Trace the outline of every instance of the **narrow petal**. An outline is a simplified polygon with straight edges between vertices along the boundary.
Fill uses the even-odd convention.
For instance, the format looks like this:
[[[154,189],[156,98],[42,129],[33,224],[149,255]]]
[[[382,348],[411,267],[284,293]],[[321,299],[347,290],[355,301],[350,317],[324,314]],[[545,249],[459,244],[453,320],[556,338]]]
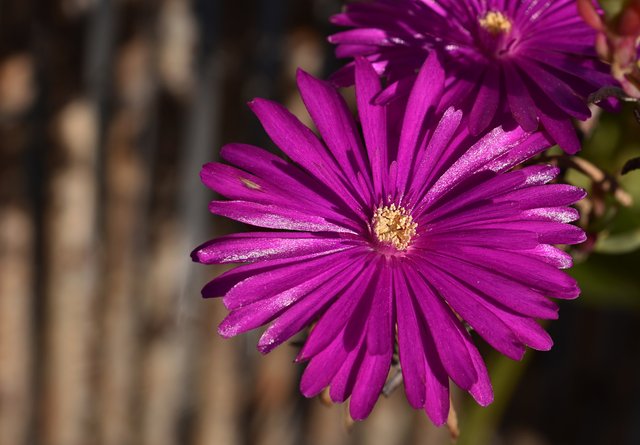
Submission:
[[[341,297],[340,292],[362,272],[362,267],[346,268],[340,273],[335,275],[334,279],[327,281],[281,315],[265,330],[258,343],[258,350],[263,353],[267,353],[284,342],[310,324],[312,320],[317,318],[319,314],[324,313],[329,305],[335,300]]]
[[[362,262],[365,266],[361,274],[354,279],[336,301],[324,313],[312,331],[299,354],[299,358],[303,360],[316,355],[328,346],[332,340],[344,330],[346,325],[354,318],[354,312],[359,315],[358,320],[366,319],[368,312],[367,308],[371,306],[370,300],[376,289],[379,275],[381,271],[381,265],[370,260],[363,259]],[[356,346],[351,343],[345,346],[350,349]],[[363,321],[354,329],[362,328]],[[352,330],[355,323],[351,322]]]
[[[317,236],[306,233],[285,233],[263,232],[233,234],[220,237],[205,243],[194,250],[192,257],[195,261],[205,264],[216,264],[246,262],[253,262],[259,260],[287,258],[317,253],[332,252],[343,250],[350,247],[337,238]]]
[[[392,348],[390,347],[382,354],[372,354],[367,351],[359,368],[349,405],[350,416],[355,420],[363,420],[369,415],[382,390],[387,377],[391,362],[392,352]]]
[[[524,219],[535,221],[537,220],[542,221],[549,221],[563,223],[570,223],[578,220],[580,216],[579,212],[575,209],[570,207],[548,207],[544,208],[538,208],[527,210],[521,213]]]
[[[431,223],[455,215],[461,215],[467,210],[477,210],[481,202],[491,199],[492,204],[497,196],[502,198],[498,202],[506,202],[510,200],[514,202],[519,202],[518,198],[510,198],[508,194],[521,188],[539,183],[543,184],[553,179],[557,174],[559,170],[551,166],[531,166],[503,174],[496,174],[485,172],[479,177],[483,179],[477,184],[468,185],[456,193],[455,189],[444,196],[450,199],[442,199],[436,205],[432,206],[426,216]]]
[[[425,406],[426,397],[425,386],[425,344],[415,344],[421,337],[415,308],[412,302],[412,298],[406,284],[406,279],[404,275],[400,275],[394,282],[398,337],[398,350],[406,396],[411,406],[417,409]]]
[[[339,196],[333,191],[315,178],[288,162],[263,149],[249,145],[236,143],[223,146],[220,153],[221,158],[229,162],[280,189],[289,197],[289,203],[291,203],[291,192],[295,191],[295,202],[301,201],[306,205],[312,204],[323,209],[329,209],[334,216],[337,214],[335,210],[338,206],[339,214],[348,215],[354,218],[358,215],[351,210],[349,206],[345,205]],[[211,175],[212,181],[215,185],[216,180],[215,176]]]
[[[531,249],[537,246],[539,242],[546,242],[539,240],[539,234],[524,227],[525,230],[516,230],[509,228],[494,227],[492,222],[486,227],[472,227],[468,229],[462,229],[456,228],[445,232],[431,233],[428,242],[431,248],[436,249],[446,249],[449,244],[454,243],[492,248],[497,245],[505,245],[510,246],[512,250]]]
[[[493,391],[489,376],[484,362],[477,349],[471,343],[467,343],[469,353],[472,359],[473,364],[477,374],[478,374],[478,379],[474,385],[470,388],[469,393],[473,396],[477,403],[483,406],[487,406],[492,403],[494,398]]]
[[[381,269],[379,281],[372,299],[372,308],[368,319],[367,342],[367,353],[374,355],[391,355],[393,344],[394,333],[392,331],[392,326],[394,317],[393,308],[393,298],[394,300],[393,287],[392,272],[389,267]]]
[[[519,202],[522,209],[529,209],[566,206],[578,202],[586,196],[586,192],[582,189],[574,186],[563,184],[549,184],[547,185],[527,187],[504,194],[496,198],[496,201],[512,201]]]
[[[300,391],[306,397],[313,397],[319,394],[325,387],[329,386],[331,381],[344,363],[349,353],[344,347],[342,335],[338,335],[332,341],[329,346],[312,358],[306,368],[302,376],[300,384]]]
[[[504,172],[541,153],[550,147],[553,143],[551,138],[545,132],[534,132],[536,133],[530,134],[517,144],[504,153],[488,163],[485,168],[495,172]]]
[[[348,254],[344,251],[332,254],[319,256],[302,261],[298,260],[285,265],[260,271],[256,271],[245,279],[235,284],[225,295],[223,301],[227,309],[236,309],[255,302],[261,299],[266,299],[288,290],[309,280],[314,280],[316,276],[329,270],[346,269],[359,253]]]
[[[392,45],[392,37],[385,31],[381,29],[369,28],[371,29],[363,28],[355,29],[332,34],[328,39],[330,43],[339,44],[349,43],[350,44],[369,44],[379,46]]]
[[[458,278],[479,294],[482,298],[489,299],[521,314],[536,318],[553,319],[557,318],[558,306],[541,293],[522,284],[509,279],[485,268],[432,252],[431,253],[444,268],[451,270],[456,270]]]
[[[538,126],[537,109],[517,69],[510,62],[503,65],[505,79],[508,103],[514,117],[520,126],[527,131],[534,131]]]
[[[343,182],[346,178],[342,177],[341,170],[333,157],[326,149],[311,130],[304,126],[297,118],[281,105],[265,99],[255,99],[248,104],[260,121],[269,136],[277,146],[295,162],[304,168],[330,188],[349,204],[359,207],[353,197],[353,190],[349,190]]]
[[[591,114],[586,102],[583,98],[578,97],[574,91],[567,84],[532,60],[522,59],[517,62],[521,67],[530,77],[535,79],[537,84],[554,104],[570,116],[583,120],[587,119]]]
[[[302,70],[298,70],[297,81],[301,96],[324,142],[331,152],[345,176],[351,183],[355,183],[357,171],[362,174],[368,188],[360,191],[361,196],[371,191],[371,176],[365,160],[366,155],[352,115],[341,95],[328,83],[314,78]]]
[[[539,260],[514,252],[470,246],[457,246],[451,246],[448,254],[458,257],[470,262],[490,268],[503,275],[521,283],[548,294],[555,298],[563,298],[568,299],[575,298],[580,294],[575,279],[554,267]]]
[[[219,297],[223,296],[239,283],[244,280],[254,275],[284,267],[294,266],[302,262],[326,255],[327,253],[306,255],[284,259],[270,260],[264,260],[256,263],[240,265],[223,273],[208,283],[202,290],[202,295],[206,298]]]
[[[489,125],[493,119],[498,109],[500,102],[501,90],[500,92],[501,72],[497,67],[490,65],[485,72],[476,98],[471,111],[469,121],[470,134],[477,135],[484,131]]]
[[[496,128],[475,144],[463,155],[440,177],[424,198],[427,204],[435,202],[438,199],[445,193],[473,173],[481,169],[487,164],[510,149],[519,145],[528,135],[518,128],[512,131],[506,132],[501,128]]]
[[[415,156],[422,134],[425,117],[430,109],[434,110],[438,103],[444,80],[444,71],[435,53],[432,53],[425,62],[419,72],[409,97],[402,126],[397,159],[399,167],[397,181],[398,190],[405,189],[410,172],[408,167]]]
[[[545,128],[563,150],[564,150],[569,154],[575,154],[582,148],[576,134],[576,130],[573,126],[570,118],[562,117],[551,114],[546,114],[544,113],[540,115],[540,119]]]
[[[433,183],[434,176],[436,173],[436,167],[446,152],[447,148],[459,127],[463,116],[462,112],[451,107],[446,110],[442,116],[429,140],[425,147],[420,149],[417,154],[414,172],[409,179],[411,184],[409,194],[419,200]]]
[[[422,264],[421,273],[424,278],[429,280],[444,300],[492,346],[505,355],[516,360],[520,360],[524,353],[524,347],[519,340],[502,320],[482,305],[477,303],[480,299],[472,292],[453,277],[435,265],[427,268]],[[466,386],[458,385],[468,390],[475,381],[475,379]],[[468,358],[468,353],[465,348],[465,354]]]
[[[370,412],[381,391],[387,376],[393,350],[393,337],[391,331],[391,312],[384,311],[385,303],[380,306],[373,307],[369,306],[368,310],[356,311],[349,321],[343,332],[343,343],[346,349],[350,351],[340,369],[332,379],[330,393],[332,400],[341,402],[351,395],[350,410],[353,419],[360,420],[365,418]],[[382,269],[381,282],[388,292],[379,293],[373,298],[391,301],[390,290],[391,286],[390,273],[389,269]],[[383,321],[377,313],[378,309],[387,321]],[[373,299],[365,296],[360,302]],[[371,350],[369,343],[377,350]],[[379,326],[375,324],[381,322]]]
[[[499,314],[501,318],[507,321],[512,329],[524,344],[533,349],[541,351],[547,351],[551,349],[553,345],[553,341],[550,335],[534,320],[528,317],[524,317],[520,315],[511,313],[507,310],[501,310]],[[496,312],[500,310],[500,308],[495,308]]]
[[[458,320],[454,317],[452,312],[445,304],[443,300],[435,295],[430,287],[414,271],[408,270],[409,283],[421,310],[422,323],[426,323],[434,340],[438,354],[447,373],[457,385],[464,389],[469,389],[478,377],[470,365],[471,361],[464,343],[466,341],[459,333]]]
[[[379,105],[373,104],[373,100],[380,90],[380,79],[369,62],[359,58],[356,62],[356,95],[359,115],[368,155],[376,197],[380,198],[385,194],[384,189],[387,179],[386,175],[388,163],[387,130],[387,124],[385,108]]]
[[[225,338],[229,338],[260,326],[272,320],[283,310],[291,306],[300,300],[311,294],[320,286],[326,283],[346,266],[342,264],[337,267],[328,268],[324,271],[313,276],[276,294],[266,297],[258,294],[255,302],[234,308],[219,326],[218,333]]]
[[[425,412],[431,420],[436,426],[441,426],[445,424],[448,418],[450,407],[449,380],[440,359],[437,355],[433,342],[425,344],[426,351],[425,368],[425,389],[426,393]],[[475,387],[474,383],[471,388]]]
[[[363,336],[361,335],[358,340],[356,347],[348,352],[341,364],[340,368],[332,379],[329,393],[330,397],[333,402],[342,403],[351,395],[358,375],[358,371],[364,358],[365,350],[362,346]]]
[[[557,222],[520,220],[510,221],[489,222],[484,224],[476,224],[475,229],[478,233],[482,233],[487,230],[496,231],[496,236],[494,246],[499,245],[508,250],[521,250],[534,248],[538,243],[545,244],[578,244],[586,241],[586,235],[583,230],[576,226]],[[522,230],[532,235],[533,245],[527,244],[526,235],[519,239],[515,238],[515,233],[521,233]],[[505,234],[504,240],[500,242],[500,231]],[[467,243],[470,245],[479,245],[482,243],[478,242],[476,243]]]
[[[553,266],[559,269],[566,269],[572,267],[573,261],[571,255],[553,246],[545,244],[540,244],[534,249],[522,252],[526,255],[530,256]]]
[[[379,93],[375,99],[375,103],[381,105],[386,105],[396,98],[408,96],[414,85],[415,79],[412,75],[411,77],[405,77],[389,84],[388,86]]]
[[[212,201],[209,206],[209,212],[222,216],[244,223],[259,227],[294,231],[325,232],[354,233],[351,229],[339,226],[329,222],[325,219],[320,217],[277,205],[268,205],[245,201]]]

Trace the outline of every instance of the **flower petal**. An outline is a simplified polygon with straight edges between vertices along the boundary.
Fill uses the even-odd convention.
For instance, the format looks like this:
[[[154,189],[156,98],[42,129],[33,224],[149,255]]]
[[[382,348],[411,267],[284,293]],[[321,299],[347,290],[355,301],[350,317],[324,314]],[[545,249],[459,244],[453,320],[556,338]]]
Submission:
[[[212,201],[209,206],[210,213],[220,215],[241,222],[259,227],[295,231],[324,232],[354,233],[353,230],[339,226],[328,221],[324,218],[309,214],[296,210],[278,205],[268,205],[245,201]]]
[[[465,345],[466,339],[460,335],[460,329],[459,322],[441,298],[435,295],[431,287],[418,275],[408,268],[407,275],[411,289],[420,309],[421,322],[427,326],[431,336],[434,340],[442,364],[447,373],[457,385],[464,389],[469,389],[477,379],[477,375],[470,365],[471,361]]]
[[[379,105],[373,104],[373,100],[380,90],[380,79],[371,66],[371,64],[360,57],[356,62],[356,96],[360,120],[370,163],[375,194],[378,199],[385,194],[384,190],[388,186],[386,174],[388,166],[387,128],[386,109]]]
[[[358,204],[354,198],[354,192],[352,188],[347,186],[348,182],[342,175],[341,170],[333,157],[326,149],[310,129],[306,127],[282,105],[263,99],[255,99],[248,104],[260,121],[269,136],[277,146],[295,162],[304,168],[340,196],[346,203],[358,208]]]
[[[432,264],[429,268],[422,264],[420,272],[425,280],[429,280],[442,298],[492,346],[505,355],[516,360],[520,360],[524,353],[524,347],[518,339],[504,322],[481,304],[476,304],[481,301],[479,297],[462,284],[449,273]],[[467,386],[463,386],[456,382],[466,390],[474,383],[475,379]],[[465,353],[468,358],[468,352]]]
[[[501,72],[496,66],[489,65],[485,72],[482,80],[480,84],[480,88],[470,113],[469,118],[469,126],[471,134],[478,135],[486,129],[493,119],[496,114],[501,98],[500,84],[501,82]]]
[[[337,300],[324,312],[310,334],[299,354],[299,359],[304,360],[318,354],[328,346],[332,340],[344,330],[346,325],[350,323],[351,329],[361,329],[368,314],[372,297],[375,293],[382,266],[379,261],[372,261],[372,259],[364,259],[360,261],[364,268],[361,273],[352,281]],[[356,346],[352,343],[348,343],[344,345],[348,350]],[[357,325],[349,321],[354,319],[360,320]]]
[[[365,162],[365,153],[353,117],[344,100],[335,89],[326,82],[314,78],[302,70],[297,71],[297,81],[301,96],[324,142],[331,152],[348,181],[353,185],[357,185],[356,172],[361,174],[368,188],[359,190],[358,196],[363,197],[371,193],[371,177],[368,166]]]
[[[318,256],[304,260],[295,260],[287,264],[282,264],[278,267],[270,268],[260,272],[256,271],[245,279],[236,283],[224,296],[223,301],[227,309],[236,309],[253,303],[257,301],[275,296],[309,280],[315,280],[317,276],[329,270],[346,269],[360,253],[355,251],[333,253],[326,255]]]
[[[397,160],[399,167],[397,179],[397,186],[400,191],[405,190],[408,178],[410,173],[409,168],[419,146],[420,139],[423,135],[425,118],[429,110],[436,110],[444,81],[444,71],[435,53],[432,53],[424,63],[417,76],[409,97],[403,122],[398,150]]]
[[[334,252],[345,249],[350,247],[344,241],[334,237],[326,237],[305,233],[252,232],[227,235],[207,242],[195,249],[192,254],[193,260],[204,264],[216,264],[246,262],[252,262],[260,260],[287,258],[317,253]]]
[[[263,353],[267,353],[300,331],[314,319],[318,317],[318,314],[324,313],[332,301],[343,297],[340,293],[347,285],[355,280],[362,271],[361,268],[354,267],[343,270],[341,273],[335,275],[334,279],[328,281],[313,291],[306,297],[291,307],[281,315],[265,330],[258,343],[258,350]]]

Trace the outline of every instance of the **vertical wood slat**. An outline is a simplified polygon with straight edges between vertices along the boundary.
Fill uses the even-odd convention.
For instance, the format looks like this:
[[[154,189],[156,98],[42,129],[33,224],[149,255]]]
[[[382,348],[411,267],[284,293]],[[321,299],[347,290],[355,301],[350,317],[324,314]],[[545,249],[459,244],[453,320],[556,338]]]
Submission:
[[[224,309],[220,307],[219,301],[209,300],[201,303],[207,309],[205,316],[200,322],[202,340],[200,346],[200,358],[198,362],[196,411],[197,415],[194,427],[194,438],[193,445],[233,445],[242,443],[242,432],[246,427],[242,421],[245,386],[237,377],[240,373],[240,362],[238,354],[241,349],[242,339],[235,338],[224,341],[217,337],[215,328],[224,316]]]
[[[150,44],[148,37],[135,35],[118,50],[116,85],[117,97],[121,105],[115,112],[109,128],[105,153],[105,242],[105,283],[102,289],[101,302],[101,337],[97,394],[99,409],[98,418],[99,442],[103,445],[124,445],[133,443],[134,413],[134,400],[136,368],[139,364],[140,341],[138,325],[140,318],[137,292],[141,268],[140,260],[145,254],[140,248],[140,240],[147,228],[144,224],[145,220],[149,175],[142,153],[137,144],[147,120],[152,90],[147,81],[154,76],[149,72]]]
[[[178,264],[177,257],[181,244],[176,235],[176,220],[172,218],[156,222],[156,240],[150,247],[148,253],[153,259],[149,266],[144,287],[144,310],[146,321],[144,348],[142,355],[140,390],[141,403],[140,420],[137,443],[144,445],[171,445],[178,442],[178,424],[183,386],[185,349],[182,337],[176,323],[178,284],[175,274]]]
[[[189,35],[196,27],[188,21],[181,23],[184,41],[163,33],[165,44],[174,46],[163,63],[145,61],[151,77],[159,75],[154,71],[164,69],[162,99],[176,120],[162,120],[163,131],[190,133],[173,150],[184,151],[176,166],[163,166],[178,178],[149,184],[149,168],[138,151],[140,125],[156,110],[139,109],[127,102],[153,81],[136,79],[134,74],[110,79],[112,67],[107,65],[99,85],[76,91],[51,127],[57,138],[50,151],[57,161],[51,174],[47,223],[47,295],[51,312],[47,314],[48,359],[42,372],[47,378],[47,429],[38,434],[44,444],[106,444],[197,445],[246,443],[249,436],[262,445],[296,443],[301,415],[309,415],[309,443],[345,444],[392,437],[407,423],[395,402],[383,401],[370,420],[348,435],[342,427],[343,407],[326,408],[314,400],[307,401],[304,414],[297,414],[298,365],[292,365],[288,344],[263,359],[254,350],[254,336],[222,341],[214,330],[225,311],[220,301],[200,301],[197,290],[213,269],[189,265],[188,250],[211,235],[203,232],[212,219],[205,214],[209,193],[198,183],[197,172],[202,161],[212,161],[221,142],[219,132],[224,75],[228,68],[222,51],[208,57],[193,97],[189,89],[190,58]],[[107,131],[105,154],[106,206],[104,210],[106,269],[100,269],[97,246],[96,218],[103,203],[93,200],[101,173],[95,164],[102,132]],[[2,388],[3,340],[12,325],[3,321],[10,313],[25,320],[13,325],[26,334],[21,340],[11,334],[12,346],[29,340],[28,299],[19,300],[27,307],[17,308],[15,300],[0,300],[0,384]],[[260,54],[258,65],[263,71],[254,88],[266,85],[268,92],[258,91],[259,95],[279,96],[274,86],[300,62],[285,63],[285,71],[273,65],[271,54]],[[306,40],[291,59],[310,64],[304,68],[319,74],[323,36],[297,29]],[[156,206],[176,207],[141,230],[135,225],[145,218],[144,187],[166,190],[158,192]],[[104,79],[131,91],[118,95],[113,115],[103,122]],[[188,0],[148,1],[151,9],[167,3],[174,9],[161,20],[180,20],[180,14],[193,14]],[[12,210],[6,226],[0,215],[0,240],[5,226],[27,228],[24,210]],[[27,292],[30,279],[11,272],[22,262],[16,253],[5,271]],[[145,51],[134,38],[118,49],[121,58]],[[128,18],[127,35],[140,28],[145,20],[155,23],[156,17]],[[137,238],[154,232],[151,248],[136,252]],[[28,369],[28,362],[13,361],[15,381],[28,378],[28,372],[18,378],[16,368]],[[14,238],[13,253],[34,240]],[[255,430],[247,436],[247,415],[250,410]],[[90,430],[95,420],[99,439],[94,443]],[[400,423],[393,425],[379,419],[378,412]],[[96,279],[105,284],[98,289],[100,301],[96,306]],[[5,270],[0,252],[0,288]],[[138,0],[113,4],[129,5],[145,3]],[[238,97],[225,101],[243,107]],[[139,272],[148,261],[147,276]],[[256,364],[255,369],[243,369],[247,363]],[[90,22],[80,14],[74,20]],[[300,100],[287,98],[286,102],[299,104]],[[298,37],[292,36],[290,42],[298,44]],[[420,421],[419,430],[429,423]],[[245,47],[255,43],[247,38]],[[0,422],[10,422],[0,414]]]
[[[306,402],[309,404],[309,416],[306,422],[306,427],[304,439],[308,445],[322,445],[326,444],[339,445],[345,445],[353,443],[354,437],[347,428],[345,422],[347,410],[347,405],[332,404],[328,405],[321,399],[322,395]]]
[[[188,387],[191,395],[186,402],[195,413],[192,443],[196,445],[242,443],[243,388],[237,378],[241,373],[238,347],[241,343],[236,339],[223,343],[216,336],[215,327],[222,317],[222,309],[213,301],[203,301],[200,297],[200,290],[211,270],[189,261],[185,264],[182,287],[183,302],[182,311],[185,322],[197,329],[190,328],[192,345],[189,360],[195,365],[189,371],[189,379],[194,383]],[[210,229],[211,217],[205,205],[211,198],[211,192],[200,182],[199,171],[204,163],[216,160],[221,141],[220,137],[223,94],[223,70],[227,62],[220,48],[220,32],[223,4],[200,0],[195,2],[197,14],[193,18],[198,37],[198,49],[195,64],[192,102],[187,113],[184,143],[184,163],[181,169],[180,210],[185,254],[212,236]],[[221,235],[219,228],[214,235]]]
[[[105,126],[111,61],[111,48],[115,35],[113,3],[108,0],[98,0],[87,10],[85,54],[75,54],[83,63],[83,85],[75,86],[76,90],[54,117],[52,155],[48,188],[45,235],[45,259],[47,266],[45,282],[46,312],[44,406],[44,421],[40,440],[45,445],[80,445],[95,441],[94,432],[96,410],[93,398],[94,388],[97,289],[100,263],[98,232],[101,151]],[[64,80],[63,72],[54,74]],[[62,15],[61,20],[72,20]]]
[[[400,388],[391,394],[388,398],[381,395],[376,403],[372,412],[366,422],[356,425],[354,428],[362,443],[369,445],[405,445],[407,442],[407,433],[411,420],[411,412],[405,409],[407,404],[404,394]]]
[[[297,351],[289,345],[285,344],[270,353],[268,357],[259,357],[256,373],[256,383],[252,400],[252,406],[254,413],[252,425],[254,432],[254,442],[258,445],[296,445],[300,427],[294,422],[296,405],[297,379],[296,370],[297,365],[293,363]],[[257,354],[255,350],[251,353]]]
[[[28,127],[23,123],[16,124],[15,117],[1,112],[13,109],[7,102],[7,96],[0,93],[0,119],[8,118],[10,122],[5,127],[0,120],[0,310],[0,444],[22,444],[26,442],[33,412],[32,399],[33,334],[34,274],[34,229],[32,209],[28,200],[27,183],[23,155]],[[11,75],[12,79],[6,79],[7,64],[20,63],[19,58],[1,62],[0,89],[16,88],[15,82],[20,80]],[[10,69],[17,75],[23,70]],[[14,90],[12,98],[17,98]],[[15,106],[19,101],[12,101]]]
[[[34,126],[31,117],[38,92],[36,85],[36,69],[33,56],[29,51],[27,40],[33,9],[32,4],[3,2],[0,8],[0,444],[24,445],[29,440],[34,418],[34,385],[35,341],[34,310],[36,291],[36,225],[33,220],[36,209],[31,199],[29,174],[29,150],[33,143]]]
[[[97,258],[96,243],[96,148],[97,126],[96,109],[87,99],[78,98],[65,106],[56,119],[58,165],[50,172],[46,234],[46,260],[48,271],[45,282],[47,328],[46,339],[44,426],[40,440],[45,445],[82,445],[86,443],[90,419],[91,377],[95,294]]]
[[[32,328],[33,280],[33,259],[32,255],[33,229],[29,213],[25,206],[4,202],[0,206],[0,444],[21,444],[26,443],[32,410],[31,398]]]
[[[180,188],[181,180],[180,167],[188,156],[188,147],[183,146],[181,137],[184,121],[167,122],[171,127],[173,146],[166,148],[176,160],[173,164],[164,166],[164,171],[176,181],[164,196],[162,205],[165,209],[161,220],[152,217],[154,238],[149,252],[150,258],[144,293],[147,338],[142,358],[141,371],[142,380],[140,429],[138,435],[140,444],[157,445],[181,443],[191,434],[190,428],[191,422],[188,417],[190,378],[193,365],[194,334],[196,330],[184,302],[193,297],[184,293],[186,266],[190,261],[185,239],[181,210],[183,200],[193,198],[182,196]],[[194,99],[189,94],[189,77],[194,66],[187,64],[173,65],[171,61],[185,62],[192,51],[194,43],[192,10],[187,0],[164,0],[160,4],[156,31],[159,37],[159,46],[156,61],[161,87],[170,98],[174,109],[182,115],[187,108],[183,100]],[[159,139],[162,139],[163,122],[159,122]]]
[[[100,314],[102,330],[99,363],[99,386],[96,390],[99,408],[98,426],[100,442],[105,445],[117,445],[131,443],[132,405],[134,386],[134,370],[138,348],[135,284],[136,270],[134,246],[136,209],[139,176],[141,169],[138,159],[131,155],[130,148],[125,141],[108,144],[109,151],[106,164],[107,174],[106,236],[106,267]],[[115,127],[127,126],[129,117],[125,112],[116,118]],[[127,132],[131,130],[114,128],[114,132]]]

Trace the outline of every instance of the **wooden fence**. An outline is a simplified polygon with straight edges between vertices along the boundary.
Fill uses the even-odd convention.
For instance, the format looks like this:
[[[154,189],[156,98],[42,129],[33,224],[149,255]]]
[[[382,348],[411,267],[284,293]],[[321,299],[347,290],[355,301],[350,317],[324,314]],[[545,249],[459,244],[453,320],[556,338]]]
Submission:
[[[305,400],[296,391],[301,366],[292,364],[295,348],[285,345],[264,359],[254,350],[255,334],[224,341],[215,332],[225,312],[220,302],[201,300],[198,289],[219,271],[190,263],[189,251],[199,243],[234,227],[206,213],[212,194],[199,183],[198,171],[203,163],[215,159],[222,142],[266,142],[244,102],[255,95],[277,98],[300,113],[301,105],[292,82],[297,65],[319,75],[327,69],[326,18],[341,7],[337,1],[99,0],[57,0],[51,1],[0,2],[0,445],[87,445],[285,444],[421,443],[425,436],[447,437],[447,433],[427,427],[425,416],[407,409],[401,392],[380,405],[367,428],[346,432],[343,407],[328,407],[317,400]]]

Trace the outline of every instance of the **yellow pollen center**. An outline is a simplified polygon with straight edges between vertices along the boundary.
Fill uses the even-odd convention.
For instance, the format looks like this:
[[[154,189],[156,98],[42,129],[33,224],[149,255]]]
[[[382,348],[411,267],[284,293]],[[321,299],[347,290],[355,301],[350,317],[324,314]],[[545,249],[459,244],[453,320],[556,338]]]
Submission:
[[[378,240],[383,243],[387,243],[392,245],[398,250],[406,250],[412,238],[416,233],[417,224],[413,222],[413,218],[407,212],[403,207],[397,207],[394,203],[389,206],[384,206],[377,209],[373,217],[373,230]]]
[[[502,33],[507,33],[512,29],[512,24],[510,20],[504,15],[498,11],[488,11],[485,16],[479,19],[480,25],[491,34],[496,35]]]

